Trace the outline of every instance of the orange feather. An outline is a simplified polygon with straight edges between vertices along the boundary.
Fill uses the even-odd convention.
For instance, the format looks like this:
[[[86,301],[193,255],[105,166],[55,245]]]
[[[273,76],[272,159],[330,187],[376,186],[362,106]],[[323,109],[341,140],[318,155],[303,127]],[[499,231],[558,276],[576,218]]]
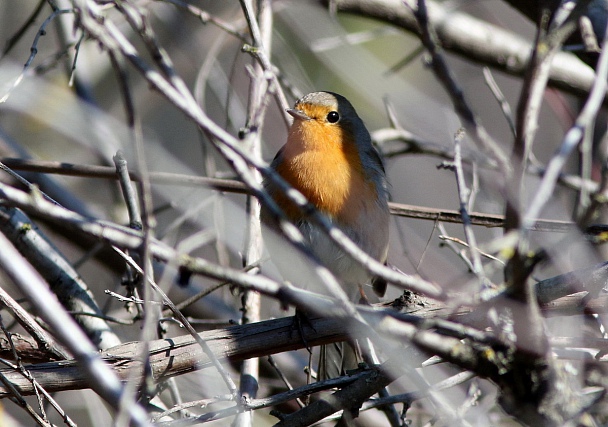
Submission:
[[[320,210],[344,224],[357,220],[361,207],[365,200],[375,200],[376,189],[373,183],[365,180],[360,158],[354,140],[354,136],[343,127],[330,125],[313,120],[307,121],[296,121],[292,127],[286,144],[282,153],[282,161],[277,168],[278,173]],[[287,215],[293,220],[299,216],[298,210],[284,196],[279,198],[278,202],[285,210]],[[328,111],[326,107],[312,106],[303,110],[309,117],[324,116]]]

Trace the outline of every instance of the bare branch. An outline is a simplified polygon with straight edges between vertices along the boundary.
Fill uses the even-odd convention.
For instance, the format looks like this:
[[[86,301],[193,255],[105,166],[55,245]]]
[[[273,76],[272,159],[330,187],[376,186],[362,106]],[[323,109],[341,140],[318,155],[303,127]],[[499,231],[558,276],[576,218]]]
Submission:
[[[450,9],[450,7],[435,1],[427,1],[430,22],[437,31],[440,43],[447,50],[461,55],[469,60],[473,60],[511,74],[522,77],[525,73],[532,48],[531,43],[518,35],[459,11]],[[354,13],[373,18],[392,24],[416,34],[420,34],[420,28],[411,9],[403,6],[403,2],[399,0],[331,0],[337,9],[344,12]],[[580,96],[590,91],[594,80],[593,70],[569,53],[558,53],[550,69],[549,85]],[[409,0],[407,4],[413,4]]]
[[[122,388],[117,378],[97,354],[97,350],[71,317],[67,314],[56,298],[48,289],[43,279],[24,259],[4,236],[0,233],[0,264],[3,269],[28,297],[44,319],[53,329],[63,343],[80,363],[80,367],[85,370],[88,382],[93,389],[118,411],[121,399]],[[146,414],[139,405],[133,405],[127,410],[133,423],[138,426],[145,426],[149,425]]]
[[[0,207],[0,229],[19,249],[44,277],[67,310],[94,314],[101,317],[102,313],[88,287],[73,268],[25,214],[17,209]],[[95,345],[102,349],[111,347],[120,343],[119,339],[106,322],[100,317],[88,317],[80,316],[78,321]]]

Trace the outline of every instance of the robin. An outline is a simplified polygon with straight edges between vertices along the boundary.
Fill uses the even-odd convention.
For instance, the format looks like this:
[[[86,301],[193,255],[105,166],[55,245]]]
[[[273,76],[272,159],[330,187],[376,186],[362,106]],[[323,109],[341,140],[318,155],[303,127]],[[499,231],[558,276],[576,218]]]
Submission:
[[[282,178],[299,191],[364,251],[381,262],[385,262],[387,257],[389,220],[388,197],[386,176],[380,156],[372,144],[369,132],[349,101],[341,95],[330,92],[313,92],[296,101],[293,109],[286,110],[293,118],[286,143],[276,155],[271,166]],[[308,242],[313,253],[340,281],[347,295],[355,302],[363,294],[362,286],[370,283],[372,278],[362,266],[345,253],[322,231],[309,221],[297,207],[271,181],[265,180],[265,188],[291,221],[297,225]],[[343,375],[347,369],[356,369],[360,358],[349,344],[339,343],[322,347],[319,365],[319,378],[324,379]],[[382,297],[386,289],[386,282],[372,281],[375,293]],[[262,220],[272,226],[270,215],[263,210]]]

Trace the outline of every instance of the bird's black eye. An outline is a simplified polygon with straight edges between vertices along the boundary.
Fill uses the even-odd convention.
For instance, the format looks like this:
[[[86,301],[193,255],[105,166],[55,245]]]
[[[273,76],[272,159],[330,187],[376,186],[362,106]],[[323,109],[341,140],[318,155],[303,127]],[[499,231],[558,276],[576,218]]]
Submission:
[[[335,111],[330,111],[332,112],[329,112],[326,118],[329,123],[335,123],[339,121],[340,117],[339,113]]]

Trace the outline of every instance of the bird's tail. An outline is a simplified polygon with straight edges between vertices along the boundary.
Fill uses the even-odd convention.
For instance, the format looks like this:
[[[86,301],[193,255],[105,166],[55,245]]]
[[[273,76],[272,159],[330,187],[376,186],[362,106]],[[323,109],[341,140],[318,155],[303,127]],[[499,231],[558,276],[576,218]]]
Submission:
[[[345,375],[347,371],[357,369],[358,365],[363,359],[351,343],[345,342],[339,342],[323,345],[321,346],[319,359],[318,372],[318,380],[321,381]]]
[[[317,373],[319,381],[335,378],[347,374],[348,371],[356,370],[360,363],[374,364],[378,364],[379,360],[369,339],[364,337],[363,339],[358,339],[353,342],[340,342],[328,344],[321,346]]]
[[[321,346],[317,374],[318,381],[334,378],[347,374],[347,371],[356,370],[361,362],[370,365],[380,364],[380,361],[372,344],[370,339],[366,337],[360,337],[349,341],[333,343]],[[348,288],[356,290],[350,297],[353,302],[359,298],[367,304],[371,303],[361,286],[351,286]],[[373,302],[377,302],[377,298],[379,291],[383,293],[384,291],[381,286],[377,290],[374,284],[374,291],[376,291],[377,295],[371,296]]]

